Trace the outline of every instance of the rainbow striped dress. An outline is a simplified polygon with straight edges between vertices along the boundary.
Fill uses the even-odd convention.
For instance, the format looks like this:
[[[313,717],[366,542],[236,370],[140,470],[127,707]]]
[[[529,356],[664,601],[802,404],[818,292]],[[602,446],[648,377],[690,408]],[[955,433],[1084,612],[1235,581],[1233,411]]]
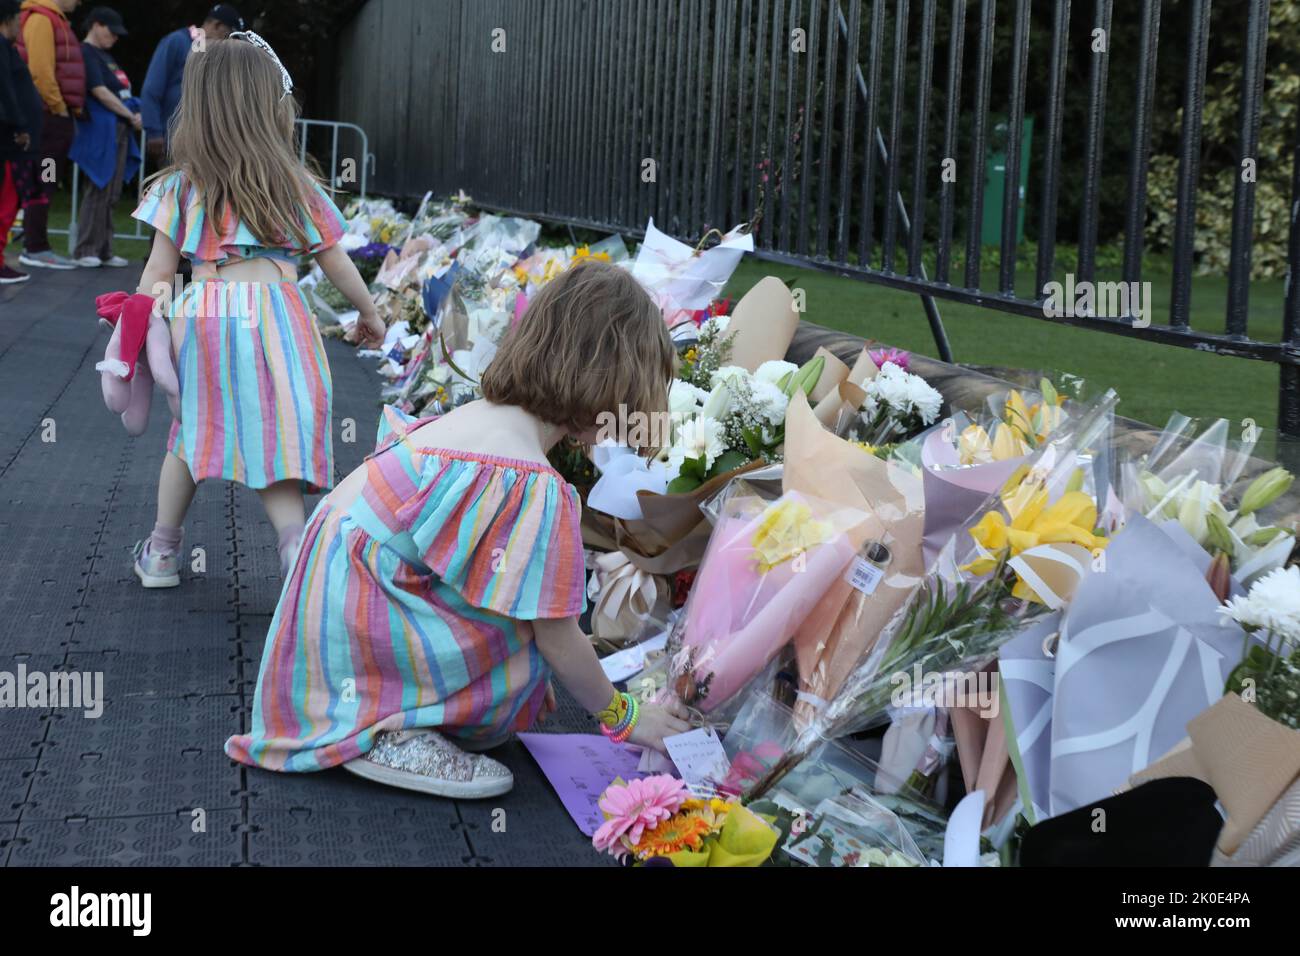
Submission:
[[[404,438],[419,423],[388,406],[384,412],[378,449],[367,461],[365,486],[350,504],[322,499],[307,524],[298,560],[283,589],[264,647],[249,733],[229,738],[226,753],[242,763],[280,771],[314,771],[338,765],[368,752],[380,731],[428,727],[460,739],[487,739],[532,726],[543,704],[550,671],[534,642],[531,620],[581,615],[585,605],[579,495],[556,472],[542,464],[465,452],[415,448]]]
[[[346,228],[341,213],[318,185],[302,220],[308,241],[302,246],[266,247],[228,209],[225,221],[216,227],[207,216],[197,189],[178,171],[154,183],[133,215],[169,237],[183,255],[194,263],[194,281],[172,298],[168,312],[179,379],[181,416],[173,422],[167,449],[187,463],[196,482],[211,478],[234,480],[259,489],[283,480],[298,479],[311,494],[333,486],[334,471],[331,426],[332,385],[326,354],[314,317],[296,283],[295,257],[321,252],[338,243]],[[273,258],[280,267],[285,280],[274,283],[219,280],[216,266],[257,257]]]

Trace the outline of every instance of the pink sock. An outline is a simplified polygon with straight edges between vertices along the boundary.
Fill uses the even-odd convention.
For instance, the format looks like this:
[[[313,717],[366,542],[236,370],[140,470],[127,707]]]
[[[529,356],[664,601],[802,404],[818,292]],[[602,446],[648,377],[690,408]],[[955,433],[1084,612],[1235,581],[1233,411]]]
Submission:
[[[150,538],[149,549],[151,553],[162,555],[168,555],[177,553],[180,547],[183,536],[183,529],[167,527],[156,523]]]

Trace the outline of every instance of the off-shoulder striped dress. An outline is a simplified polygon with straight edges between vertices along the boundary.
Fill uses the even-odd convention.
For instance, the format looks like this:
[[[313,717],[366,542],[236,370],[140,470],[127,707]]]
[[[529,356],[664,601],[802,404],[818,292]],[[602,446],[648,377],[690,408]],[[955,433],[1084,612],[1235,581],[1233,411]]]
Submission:
[[[366,461],[366,485],[354,501],[337,505],[323,498],[308,522],[298,560],[284,587],[264,647],[249,733],[229,738],[225,752],[243,763],[281,771],[313,771],[339,765],[368,751],[380,731],[421,727],[436,728],[454,739],[486,739],[532,726],[542,707],[550,671],[533,641],[532,620],[580,615],[585,606],[579,499],[575,490],[547,465],[465,452],[412,448],[404,436],[420,424],[390,407],[385,409],[378,450]]]
[[[332,487],[334,466],[331,430],[332,383],[326,354],[314,317],[296,283],[295,257],[318,253],[338,243],[347,228],[340,212],[318,185],[301,217],[307,242],[273,247],[264,245],[228,209],[224,221],[216,224],[207,214],[197,189],[178,171],[155,182],[132,215],[168,236],[194,265],[195,280],[170,301],[168,313],[179,380],[181,416],[173,423],[167,449],[187,463],[195,481],[220,477],[260,489],[280,481],[296,479],[311,493]],[[274,283],[219,280],[216,266],[259,257],[275,259],[285,279]]]

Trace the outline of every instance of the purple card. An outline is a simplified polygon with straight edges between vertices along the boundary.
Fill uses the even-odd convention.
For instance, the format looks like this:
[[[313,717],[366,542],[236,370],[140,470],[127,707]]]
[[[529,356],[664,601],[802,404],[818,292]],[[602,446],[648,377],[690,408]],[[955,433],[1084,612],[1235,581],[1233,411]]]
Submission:
[[[605,820],[598,806],[598,799],[611,782],[620,777],[626,781],[647,776],[637,771],[641,749],[613,743],[602,735],[531,733],[520,733],[519,738],[537,762],[573,820],[585,835],[591,837]]]

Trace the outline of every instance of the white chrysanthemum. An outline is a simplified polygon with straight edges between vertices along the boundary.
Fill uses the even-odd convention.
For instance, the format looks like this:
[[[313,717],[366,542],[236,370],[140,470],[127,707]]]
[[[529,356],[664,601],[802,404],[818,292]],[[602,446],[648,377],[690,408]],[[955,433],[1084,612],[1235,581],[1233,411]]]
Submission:
[[[725,314],[711,317],[705,324],[713,327],[719,335],[726,332],[730,322],[730,316]]]
[[[782,390],[773,383],[768,381],[756,380],[751,383],[753,407],[756,414],[770,425],[775,426],[781,424],[785,419],[789,400]]]
[[[921,419],[922,423],[927,426],[932,425],[937,419],[941,409],[943,401],[942,395],[920,376],[906,373],[906,385],[910,406]]]
[[[781,360],[771,360],[761,364],[752,377],[757,381],[766,382],[776,385],[787,375],[798,371],[798,366],[793,363]]]
[[[867,401],[866,409],[869,416],[874,417],[882,403],[898,416],[915,415],[926,425],[932,424],[937,418],[942,405],[942,395],[919,376],[907,372],[893,362],[885,362],[876,377],[866,384]]]
[[[711,468],[716,460],[724,452],[723,431],[723,424],[712,418],[701,416],[686,423],[679,429],[677,438],[670,452],[669,463],[674,472],[679,471],[682,463],[688,459],[704,458],[705,469]]]
[[[1300,642],[1300,567],[1291,566],[1276,569],[1258,580],[1246,595],[1233,598],[1219,612],[1245,627],[1271,632],[1294,642]]]

